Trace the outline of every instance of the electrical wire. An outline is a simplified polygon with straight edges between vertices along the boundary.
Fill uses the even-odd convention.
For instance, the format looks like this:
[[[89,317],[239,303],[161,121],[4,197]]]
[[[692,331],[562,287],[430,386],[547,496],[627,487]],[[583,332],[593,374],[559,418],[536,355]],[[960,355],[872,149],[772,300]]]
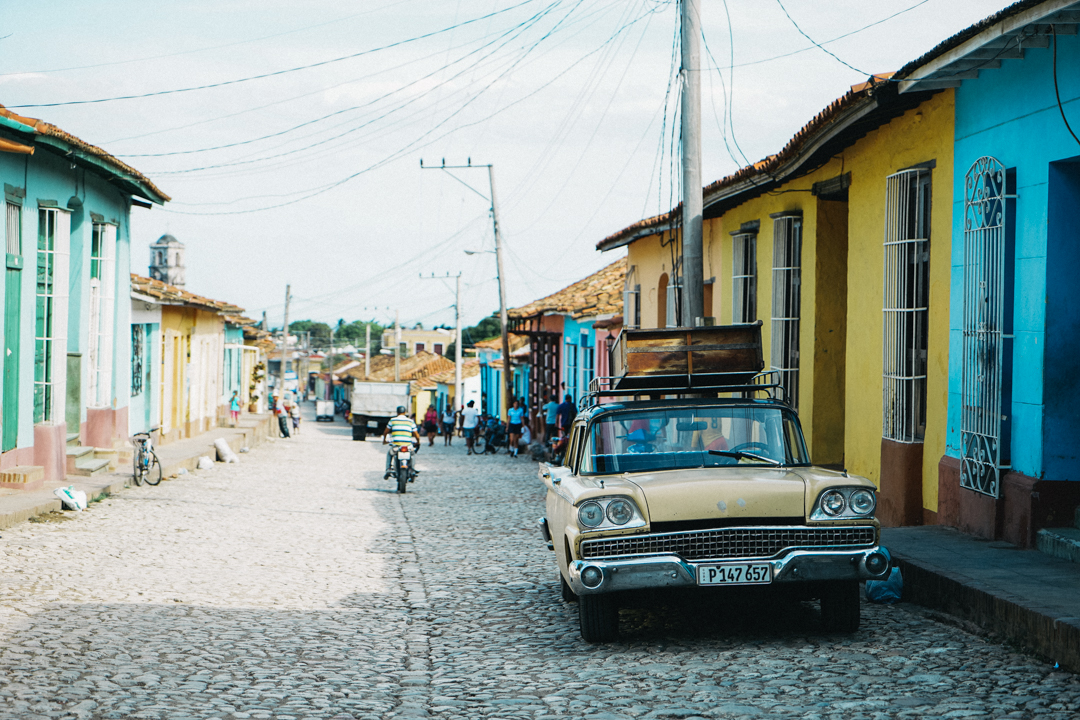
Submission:
[[[465,21],[454,26],[444,28],[371,49],[309,64],[251,76],[197,86],[155,91],[147,93],[83,100],[48,103],[10,105],[9,109],[39,108],[94,104],[123,100],[140,99],[182,93],[228,86],[262,79],[290,74],[296,72],[329,65],[361,57],[385,50],[395,48],[440,35],[505,13],[538,0],[523,0],[517,4]]]
[[[1053,71],[1053,79],[1056,99],[1058,108],[1066,128],[1075,141],[1080,145],[1080,139],[1073,130],[1065,114],[1060,94],[1057,69],[1057,49],[1058,43],[1056,29],[1056,25],[1051,24],[1054,42],[1052,63]]]
[[[809,36],[797,23],[788,12],[783,4],[782,0],[776,0],[784,14],[799,33],[816,47],[824,52],[841,64],[863,75],[872,75],[872,73],[867,73],[853,66],[839,57]]]
[[[343,22],[362,16],[389,9],[415,0],[397,0],[399,1],[379,8],[349,15],[324,22],[256,38],[251,38],[225,44],[169,53],[87,65],[48,69],[28,70],[14,72],[0,73],[0,78],[19,75],[38,75],[114,66],[144,62],[193,54],[238,46],[299,33],[329,25],[337,25]]]

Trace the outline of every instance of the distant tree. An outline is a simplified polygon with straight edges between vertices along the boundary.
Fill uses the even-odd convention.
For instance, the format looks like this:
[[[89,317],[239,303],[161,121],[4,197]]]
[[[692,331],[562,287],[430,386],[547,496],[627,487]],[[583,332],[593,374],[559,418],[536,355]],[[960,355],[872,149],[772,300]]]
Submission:
[[[290,334],[310,333],[312,342],[320,345],[329,340],[331,328],[327,323],[313,321],[311,320],[301,320],[290,323]]]
[[[493,338],[501,335],[501,322],[498,313],[496,312],[490,316],[483,319],[474,326],[463,328],[462,335],[463,347],[468,348],[473,347],[476,342]]]

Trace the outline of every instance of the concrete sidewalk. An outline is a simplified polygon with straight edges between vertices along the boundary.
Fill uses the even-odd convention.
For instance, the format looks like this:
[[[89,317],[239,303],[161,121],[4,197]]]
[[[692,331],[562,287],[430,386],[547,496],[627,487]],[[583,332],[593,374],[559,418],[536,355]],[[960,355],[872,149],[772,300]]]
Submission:
[[[73,485],[77,490],[85,491],[89,501],[103,494],[113,494],[123,489],[131,479],[131,467],[119,466],[112,472],[90,477],[70,476],[64,481],[47,482],[41,489],[30,491],[0,489],[0,529],[8,528],[38,515],[62,509],[60,501],[52,492],[57,488]],[[276,432],[276,424],[272,414],[242,416],[239,426],[216,428],[201,435],[154,448],[163,469],[163,476],[167,478],[177,474],[181,468],[189,471],[195,469],[199,457],[206,455],[216,460],[216,451],[213,444],[218,438],[225,438],[233,450],[237,451],[242,447],[254,447]]]
[[[980,540],[943,526],[883,528],[881,540],[901,569],[904,580],[904,600],[943,611],[974,623],[1007,641],[1039,654],[1075,672],[1080,672],[1080,565],[1033,550],[1022,550],[1008,543]]]

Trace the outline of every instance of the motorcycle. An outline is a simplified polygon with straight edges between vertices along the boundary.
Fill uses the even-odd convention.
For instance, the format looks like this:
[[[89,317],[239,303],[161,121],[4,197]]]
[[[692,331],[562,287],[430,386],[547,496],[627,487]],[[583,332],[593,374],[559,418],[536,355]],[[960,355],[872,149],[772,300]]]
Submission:
[[[393,476],[397,481],[397,493],[402,494],[406,493],[407,484],[414,481],[417,472],[414,467],[415,453],[419,450],[419,445],[398,445],[393,448]]]
[[[480,454],[497,453],[500,448],[507,446],[508,437],[505,424],[495,419],[491,419],[488,423],[480,439],[480,444],[477,450]]]

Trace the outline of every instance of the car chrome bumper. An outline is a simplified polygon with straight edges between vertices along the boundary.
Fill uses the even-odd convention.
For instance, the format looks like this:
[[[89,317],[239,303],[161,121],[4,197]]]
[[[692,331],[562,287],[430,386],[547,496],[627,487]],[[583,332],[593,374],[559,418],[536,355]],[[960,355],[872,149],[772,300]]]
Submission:
[[[836,580],[857,580],[880,579],[886,576],[889,570],[889,563],[885,562],[883,571],[875,574],[866,567],[867,559],[876,552],[889,559],[888,551],[878,545],[874,547],[845,551],[793,550],[782,557],[767,560],[749,559],[708,562],[687,562],[674,555],[604,560],[574,561],[570,563],[568,583],[576,594],[591,594],[640,589],[697,586],[697,568],[728,564],[769,563],[773,569],[773,583],[785,583]],[[589,567],[597,568],[603,575],[599,585],[588,587],[582,581],[582,572]]]

